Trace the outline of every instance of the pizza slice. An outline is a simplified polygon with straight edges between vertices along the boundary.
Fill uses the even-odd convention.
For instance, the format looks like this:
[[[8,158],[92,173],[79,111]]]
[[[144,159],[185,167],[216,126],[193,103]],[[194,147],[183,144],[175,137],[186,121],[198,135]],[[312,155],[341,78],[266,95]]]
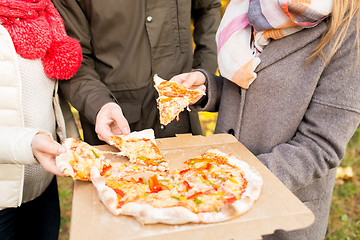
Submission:
[[[139,131],[134,131],[129,134],[124,135],[120,135],[110,136],[109,143],[119,149],[121,154],[129,158],[130,162],[136,164],[146,165],[152,170],[166,171],[169,167],[169,162],[162,156],[155,140],[154,131],[150,129]]]
[[[180,202],[177,198],[173,198],[173,188],[175,191],[176,185],[171,176],[158,173],[153,173],[150,177],[128,178],[130,177],[121,178],[109,176],[105,177],[100,175],[98,169],[94,168],[91,171],[91,176],[92,182],[97,190],[100,199],[108,210],[115,215],[126,215],[135,217],[136,219],[145,224],[159,223],[176,224],[182,224],[190,222],[199,222],[199,219],[195,213],[184,207],[184,203]]]
[[[200,221],[206,223],[225,221],[242,214],[249,210],[257,199],[259,198],[262,186],[262,179],[259,173],[245,162],[230,154],[224,153],[216,149],[211,149],[199,156],[185,161],[187,167],[181,170],[178,175],[179,181],[183,183],[182,187],[179,190],[179,198],[184,198],[194,200],[188,202],[188,207],[198,214]]]
[[[62,144],[66,149],[65,153],[61,154],[56,157],[56,165],[66,176],[70,176],[74,179],[85,181],[90,181],[90,171],[92,167],[95,167],[103,174],[111,168],[111,164],[109,160],[106,160],[102,152],[87,143],[82,141],[75,138],[67,138]]]
[[[167,81],[161,78],[155,74],[154,77],[155,87],[159,95],[157,99],[157,105],[159,110],[160,118],[160,124],[166,125],[176,118],[178,120],[180,112],[182,112],[186,107],[190,111],[188,107],[191,102],[197,97],[205,94],[204,92],[196,89],[195,90],[187,89],[181,85],[175,82],[171,81]]]

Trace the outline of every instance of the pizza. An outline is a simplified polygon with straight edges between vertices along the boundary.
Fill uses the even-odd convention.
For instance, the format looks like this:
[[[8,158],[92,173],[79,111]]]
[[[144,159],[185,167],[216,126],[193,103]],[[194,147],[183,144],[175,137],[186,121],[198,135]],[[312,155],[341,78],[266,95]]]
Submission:
[[[74,138],[66,139],[63,143],[67,151],[56,158],[57,165],[64,174],[78,180],[91,181],[97,191],[99,198],[108,210],[115,215],[123,215],[132,216],[144,224],[164,223],[169,224],[202,223],[212,223],[226,221],[238,216],[248,211],[259,197],[263,183],[261,175],[245,162],[233,155],[225,153],[215,148],[211,148],[204,153],[189,159],[183,162],[183,167],[177,169],[169,168],[169,162],[165,160],[155,142],[153,130],[148,129],[143,131],[133,132],[127,135],[112,136],[109,142],[120,150],[120,154],[128,157],[131,161],[111,161],[106,158],[107,153]]]
[[[56,165],[65,176],[70,176],[74,179],[85,181],[90,181],[90,171],[92,167],[97,168],[102,175],[111,168],[111,164],[109,160],[106,159],[103,153],[94,147],[82,141],[75,138],[67,138],[62,144],[66,149],[65,153],[61,154],[56,157]]]
[[[181,85],[175,82],[171,81],[167,81],[161,78],[155,74],[154,77],[155,87],[159,95],[157,99],[157,106],[159,110],[160,122],[162,125],[166,125],[176,118],[178,120],[180,112],[184,111],[185,107],[189,112],[190,110],[188,107],[191,102],[196,98],[201,95],[205,95],[205,92],[195,89],[196,90],[187,89]]]
[[[169,163],[163,158],[155,140],[155,137],[153,129],[147,129],[140,131],[134,131],[129,134],[121,135],[110,136],[109,141],[110,144],[120,150],[120,153],[125,156],[128,157],[131,163],[143,165],[147,166],[153,170],[165,171],[169,169]]]
[[[128,215],[134,217],[144,224],[162,223],[171,224],[198,223],[210,223],[226,221],[242,214],[249,210],[260,195],[262,184],[262,179],[259,173],[245,162],[230,154],[224,153],[216,149],[211,149],[199,156],[185,161],[185,167],[181,169],[171,169],[167,172],[152,172],[145,169],[136,172],[137,176],[116,171],[114,165],[110,174],[103,175],[96,166],[91,169],[91,180],[97,190],[100,199],[110,212],[116,215]]]

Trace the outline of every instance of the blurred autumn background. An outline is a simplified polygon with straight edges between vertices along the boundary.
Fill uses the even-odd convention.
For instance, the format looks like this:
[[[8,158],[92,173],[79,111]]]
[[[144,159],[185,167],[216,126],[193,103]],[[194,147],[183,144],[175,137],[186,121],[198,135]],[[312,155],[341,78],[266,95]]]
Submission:
[[[351,240],[360,239],[360,125],[347,147],[346,155],[340,166],[338,167],[336,181],[334,190],[326,239],[327,240],[333,240],[337,239],[346,240]],[[69,232],[71,216],[71,212],[73,189],[73,180],[70,178],[58,178],[61,213],[61,222],[59,239],[64,240],[69,239]],[[203,130],[203,135],[207,136],[208,135],[213,134],[215,127],[217,117],[217,113],[201,112],[199,114],[200,120]],[[80,132],[81,134],[81,129],[78,118],[78,114],[74,108],[73,112],[78,124]],[[228,0],[221,0],[222,4],[222,12],[223,12]]]

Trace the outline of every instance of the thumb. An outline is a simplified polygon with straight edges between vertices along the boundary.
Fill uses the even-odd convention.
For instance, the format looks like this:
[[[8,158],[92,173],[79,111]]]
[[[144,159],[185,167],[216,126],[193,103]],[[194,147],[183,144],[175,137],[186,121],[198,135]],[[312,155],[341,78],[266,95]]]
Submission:
[[[44,145],[43,151],[42,152],[52,155],[58,156],[60,154],[64,153],[66,150],[64,146],[63,146],[57,142],[53,140],[49,137],[48,138],[46,143],[45,140],[42,144]]]
[[[130,133],[130,130],[129,125],[127,120],[123,114],[122,110],[119,106],[112,110],[111,115],[113,122],[111,125],[112,131],[115,134],[126,134]]]
[[[122,116],[114,116],[115,125],[113,129],[113,132],[115,135],[120,134],[129,134],[130,132],[130,128],[128,122],[122,114],[120,115]]]
[[[32,147],[34,152],[40,152],[52,155],[58,155],[64,152],[65,152],[65,148],[62,145],[55,141],[49,136],[45,134],[38,134],[34,136],[32,143]]]

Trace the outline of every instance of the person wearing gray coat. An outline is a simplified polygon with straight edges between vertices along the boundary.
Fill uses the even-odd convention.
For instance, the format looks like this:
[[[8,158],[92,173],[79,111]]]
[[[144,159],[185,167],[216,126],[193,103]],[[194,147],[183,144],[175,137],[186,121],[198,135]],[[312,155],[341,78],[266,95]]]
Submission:
[[[358,20],[354,17],[339,47],[327,63],[317,56],[307,65],[307,60],[329,27],[330,19],[323,21],[315,27],[302,30],[289,36],[276,40],[272,40],[260,55],[261,62],[256,69],[257,78],[248,89],[242,88],[222,76],[212,75],[202,69],[176,76],[170,81],[176,81],[187,87],[206,89],[206,95],[190,107],[197,111],[218,111],[218,118],[215,133],[228,133],[233,135],[242,143],[298,197],[315,214],[315,221],[310,227],[289,232],[278,230],[271,235],[263,236],[264,239],[324,239],[326,233],[331,200],[335,179],[336,170],[345,154],[347,144],[359,125],[360,119],[360,94],[359,44]],[[323,48],[323,53],[330,53],[333,45],[331,41]]]

